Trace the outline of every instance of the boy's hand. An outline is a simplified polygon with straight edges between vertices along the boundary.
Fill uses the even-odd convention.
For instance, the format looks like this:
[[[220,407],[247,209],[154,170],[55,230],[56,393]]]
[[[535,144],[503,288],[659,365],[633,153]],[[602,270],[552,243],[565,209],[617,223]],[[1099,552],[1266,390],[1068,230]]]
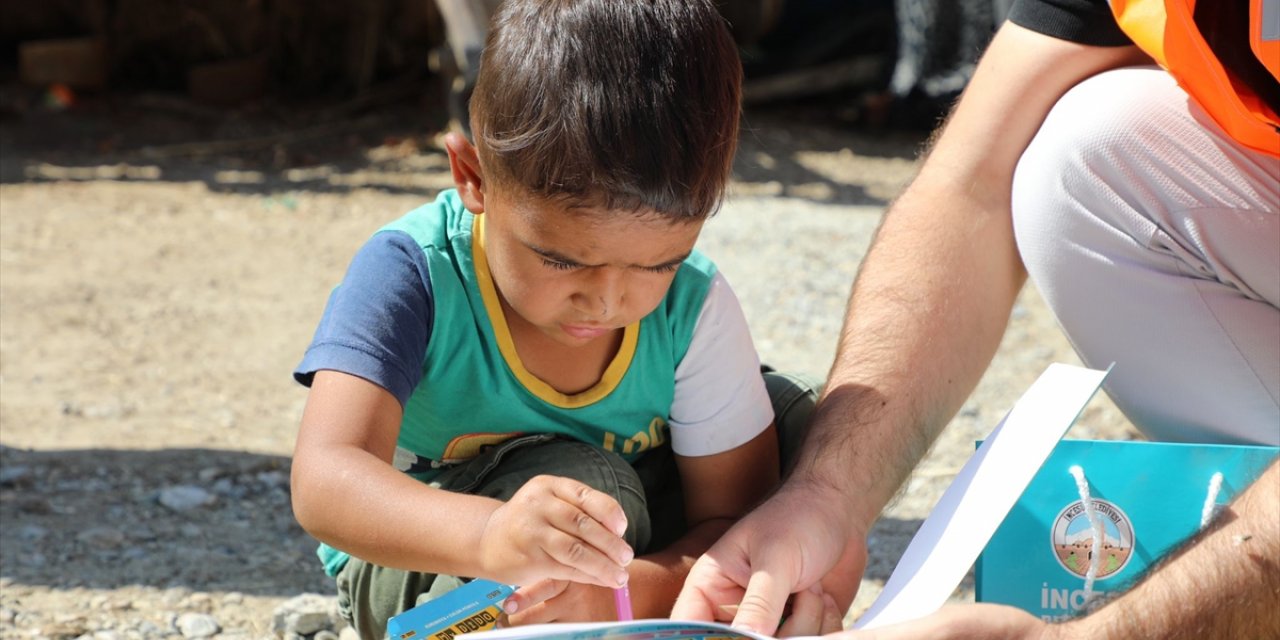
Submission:
[[[611,621],[617,619],[612,589],[560,580],[543,580],[521,588],[506,599],[504,606],[507,619],[503,626],[511,626],[559,622],[590,622]]]
[[[634,558],[634,552],[621,538],[626,529],[626,517],[620,505],[609,496],[573,479],[542,475],[530,480],[506,502],[490,515],[480,539],[478,553],[486,577],[512,584],[527,585],[543,579],[554,579],[612,587],[627,583],[626,565]]]

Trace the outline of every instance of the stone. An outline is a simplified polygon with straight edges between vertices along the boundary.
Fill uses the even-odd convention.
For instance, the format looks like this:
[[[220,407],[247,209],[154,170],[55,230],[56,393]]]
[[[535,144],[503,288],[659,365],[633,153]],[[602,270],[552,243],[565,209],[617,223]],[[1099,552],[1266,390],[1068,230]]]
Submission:
[[[184,613],[179,616],[175,622],[175,626],[184,638],[193,639],[209,638],[217,633],[222,629],[215,618],[207,614],[193,613]]]
[[[280,636],[296,635],[311,636],[323,630],[332,630],[336,616],[336,598],[322,596],[318,594],[302,594],[282,603],[273,614],[273,630]]]
[[[103,526],[93,527],[84,530],[77,535],[77,539],[82,542],[95,547],[104,548],[115,548],[121,546],[126,540],[124,533],[117,529]]]
[[[209,505],[216,501],[216,497],[201,488],[189,485],[177,485],[165,488],[160,493],[158,499],[160,504],[174,511],[185,511]]]
[[[31,474],[30,467],[23,465],[7,465],[0,468],[0,485],[10,485],[17,484],[29,478]]]

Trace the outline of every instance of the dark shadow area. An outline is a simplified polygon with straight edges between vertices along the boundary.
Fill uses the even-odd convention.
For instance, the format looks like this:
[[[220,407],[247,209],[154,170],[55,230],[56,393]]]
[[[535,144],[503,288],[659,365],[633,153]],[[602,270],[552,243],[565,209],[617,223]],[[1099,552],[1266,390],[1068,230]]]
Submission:
[[[744,113],[734,169],[734,180],[748,184],[782,183],[770,193],[841,205],[886,205],[899,189],[899,184],[879,185],[888,176],[902,171],[885,170],[888,161],[913,162],[929,136],[926,130],[870,128],[850,120],[858,95],[850,93],[753,107]]]
[[[0,183],[110,180],[136,182],[201,182],[212,192],[266,195],[297,191],[343,194],[358,189],[428,195],[453,184],[439,138],[450,126],[445,94],[434,82],[389,83],[358,99],[298,103],[266,102],[252,108],[222,109],[200,105],[177,94],[117,92],[83,96],[70,106],[51,106],[43,90],[14,84],[0,86]],[[744,115],[734,178],[752,193],[796,197],[829,204],[884,205],[892,188],[869,189],[867,182],[879,179],[875,167],[864,171],[852,161],[913,160],[926,134],[917,130],[872,130],[850,121],[845,115],[854,97],[848,94],[751,106]],[[816,171],[812,162],[835,168],[831,171]],[[817,159],[807,164],[799,160],[806,154]]]
[[[333,589],[314,554],[315,542],[295,522],[290,505],[288,459],[284,457],[205,449],[29,451],[0,446],[0,576],[13,583],[61,588],[113,589],[131,585],[164,589],[183,587],[201,591],[232,591],[251,595],[290,596],[306,591],[326,593]]]
[[[0,183],[103,180],[146,182],[203,182],[212,192],[266,194],[295,190],[340,193],[365,187],[392,193],[423,193],[441,188],[437,183],[448,177],[447,161],[434,139],[449,123],[443,97],[433,83],[389,83],[358,99],[309,101],[304,103],[264,102],[252,108],[222,109],[200,105],[177,94],[116,92],[84,96],[69,106],[50,106],[41,90],[19,85],[0,86]]]

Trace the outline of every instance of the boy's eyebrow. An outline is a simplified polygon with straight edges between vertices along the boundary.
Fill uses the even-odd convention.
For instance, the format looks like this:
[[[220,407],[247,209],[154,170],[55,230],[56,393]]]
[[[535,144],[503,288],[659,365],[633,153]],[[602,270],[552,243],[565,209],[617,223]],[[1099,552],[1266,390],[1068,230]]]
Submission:
[[[570,265],[589,268],[603,265],[584,264],[576,260],[558,253],[552,250],[546,249],[525,243],[528,248],[544,258],[553,261]],[[627,265],[630,267],[649,269],[659,269],[674,266],[683,263],[691,254],[691,252],[685,252],[682,255],[655,265],[641,265],[637,264]]]

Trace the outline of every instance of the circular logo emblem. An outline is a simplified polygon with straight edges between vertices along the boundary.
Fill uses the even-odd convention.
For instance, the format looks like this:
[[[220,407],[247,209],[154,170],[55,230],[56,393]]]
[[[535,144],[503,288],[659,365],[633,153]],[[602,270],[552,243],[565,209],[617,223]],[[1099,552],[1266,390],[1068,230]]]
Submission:
[[[1079,577],[1085,577],[1092,562],[1095,529],[1087,516],[1083,502],[1077,501],[1070,504],[1059,513],[1052,526],[1051,541],[1056,559],[1065,570]],[[1099,549],[1100,559],[1097,565],[1096,579],[1111,577],[1126,566],[1133,553],[1134,533],[1129,518],[1118,506],[1105,500],[1091,499],[1096,519],[1101,521],[1103,535]]]

